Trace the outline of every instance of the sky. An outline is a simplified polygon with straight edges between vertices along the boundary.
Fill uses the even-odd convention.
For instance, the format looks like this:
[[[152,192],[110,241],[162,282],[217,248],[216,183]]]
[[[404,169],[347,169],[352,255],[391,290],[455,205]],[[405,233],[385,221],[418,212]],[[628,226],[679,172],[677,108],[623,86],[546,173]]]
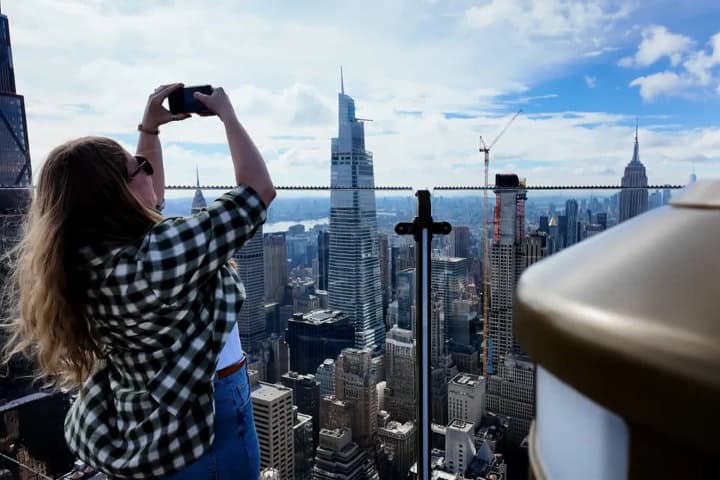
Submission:
[[[1,9],[9,18],[18,93],[25,96],[33,168],[36,176],[48,152],[61,142],[84,135],[108,135],[133,150],[147,97],[157,85],[179,81],[188,85],[209,84],[226,88],[239,118],[264,155],[276,185],[328,185],[330,177],[330,138],[337,135],[337,106],[342,64],[346,93],[355,98],[358,117],[366,118],[366,147],[373,152],[376,185],[408,185],[419,188],[441,185],[479,185],[484,179],[479,137],[492,141],[516,111],[524,110],[492,150],[490,174],[514,171],[532,185],[571,184],[617,184],[632,155],[636,117],[639,124],[640,156],[651,184],[685,184],[693,169],[700,178],[720,175],[720,3],[716,0],[671,1],[479,0],[394,0],[283,2],[217,0],[213,1],[5,0]],[[194,184],[197,165],[203,184],[231,184],[234,176],[222,126],[217,117],[193,118],[161,127],[168,184]]]

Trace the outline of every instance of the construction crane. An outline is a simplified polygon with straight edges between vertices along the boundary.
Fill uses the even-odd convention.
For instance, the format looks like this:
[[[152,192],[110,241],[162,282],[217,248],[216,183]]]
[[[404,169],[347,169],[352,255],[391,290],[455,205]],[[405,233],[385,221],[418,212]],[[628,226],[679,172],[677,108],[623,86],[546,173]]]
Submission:
[[[489,321],[488,316],[488,278],[489,260],[488,237],[488,195],[489,181],[488,183],[489,170],[490,152],[518,116],[522,113],[522,108],[511,118],[505,126],[495,138],[488,146],[480,135],[480,146],[479,151],[484,154],[484,163],[483,218],[482,226],[483,228],[483,274],[482,285],[483,307],[483,341],[484,345],[483,352],[483,375],[487,375],[489,342],[488,325]]]

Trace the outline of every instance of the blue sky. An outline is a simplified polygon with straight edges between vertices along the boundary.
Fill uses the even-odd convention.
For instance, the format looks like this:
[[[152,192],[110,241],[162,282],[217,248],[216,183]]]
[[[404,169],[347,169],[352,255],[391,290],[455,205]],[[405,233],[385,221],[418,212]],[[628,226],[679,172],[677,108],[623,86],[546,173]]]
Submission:
[[[694,167],[700,177],[720,175],[720,3],[715,0],[674,1],[465,0],[268,2],[219,0],[211,3],[193,1],[19,0],[3,2],[3,10],[10,18],[18,90],[25,95],[35,172],[50,149],[64,140],[87,134],[109,135],[131,148],[146,96],[159,84],[175,81],[222,86],[229,91],[239,117],[258,143],[278,184],[329,184],[330,138],[335,135],[340,64],[344,66],[346,91],[356,99],[358,116],[374,120],[366,125],[367,147],[374,152],[377,184],[411,184],[415,186],[478,184],[482,177],[482,162],[477,150],[479,134],[492,139],[516,110],[525,110],[494,150],[491,173],[515,171],[533,184],[571,183],[616,184],[632,154],[635,118],[639,116],[641,153],[651,183],[684,183]],[[193,183],[196,163],[206,184],[231,183],[233,174],[220,123],[211,118],[195,118],[163,128],[168,183]]]

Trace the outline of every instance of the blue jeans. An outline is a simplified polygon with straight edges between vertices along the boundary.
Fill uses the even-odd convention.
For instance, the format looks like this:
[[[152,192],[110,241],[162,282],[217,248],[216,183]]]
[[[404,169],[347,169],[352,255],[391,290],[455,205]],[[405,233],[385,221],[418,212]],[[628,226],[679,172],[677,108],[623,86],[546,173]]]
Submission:
[[[258,480],[260,470],[260,457],[258,439],[254,422],[247,366],[222,379],[215,379],[215,436],[213,444],[200,458],[177,473],[163,478],[170,480]]]

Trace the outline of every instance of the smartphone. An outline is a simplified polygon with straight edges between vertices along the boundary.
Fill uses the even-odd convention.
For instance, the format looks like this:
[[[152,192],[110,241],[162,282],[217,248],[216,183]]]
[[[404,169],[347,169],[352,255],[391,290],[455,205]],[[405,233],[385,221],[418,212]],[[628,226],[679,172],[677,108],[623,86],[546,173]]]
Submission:
[[[204,85],[200,86],[193,86],[175,90],[168,97],[169,105],[169,109],[172,114],[185,113],[194,113],[202,115],[212,115],[213,113],[203,104],[195,98],[193,94],[197,91],[207,95],[211,95],[213,88],[209,85]]]

